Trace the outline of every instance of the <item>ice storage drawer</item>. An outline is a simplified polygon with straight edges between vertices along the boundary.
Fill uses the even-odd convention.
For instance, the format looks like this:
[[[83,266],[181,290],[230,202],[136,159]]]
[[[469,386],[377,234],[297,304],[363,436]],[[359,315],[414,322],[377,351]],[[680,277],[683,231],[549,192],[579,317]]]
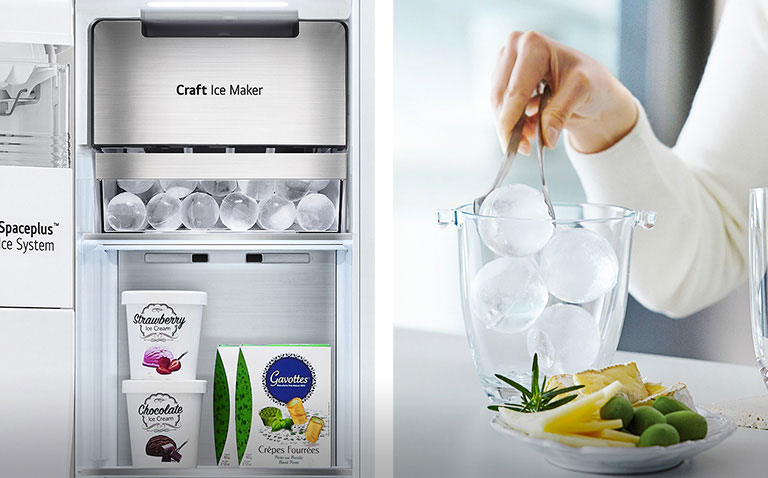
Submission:
[[[278,231],[339,232],[342,224],[340,208],[346,171],[346,153],[145,153],[141,152],[123,153],[116,152],[96,154],[96,176],[101,186],[101,222],[103,232],[240,231]]]
[[[225,145],[346,146],[346,29],[339,22],[299,22],[299,34],[294,38],[173,38],[144,37],[140,20],[103,20],[92,26],[91,141],[93,145]]]

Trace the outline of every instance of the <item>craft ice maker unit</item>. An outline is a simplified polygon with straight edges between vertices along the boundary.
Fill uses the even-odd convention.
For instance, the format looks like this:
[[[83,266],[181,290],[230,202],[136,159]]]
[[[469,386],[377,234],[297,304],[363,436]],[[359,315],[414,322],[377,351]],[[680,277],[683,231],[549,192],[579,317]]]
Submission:
[[[362,121],[360,54],[359,4],[345,1],[287,2],[285,8],[239,7],[191,9],[100,7],[99,15],[79,16],[77,25],[88,25],[85,45],[78,50],[88,83],[83,111],[88,142],[78,148],[78,222],[77,377],[75,449],[75,476],[371,476],[373,426],[363,427],[362,406],[373,399],[366,377],[373,375],[373,363],[360,343],[371,341],[372,323],[359,312],[367,303],[359,291],[370,278],[359,253],[373,239],[361,226],[360,214],[373,206],[360,193],[373,182],[361,174],[361,148],[367,147],[359,128]],[[323,469],[228,469],[216,467],[212,430],[212,379],[217,344],[321,343],[332,345],[331,467]],[[119,301],[121,292],[134,289],[201,290],[209,294],[203,317],[197,377],[210,381],[204,397],[197,470],[141,470],[132,468],[125,401],[118,384],[128,376],[125,312]],[[278,233],[256,227],[244,232],[231,232],[220,223],[205,230],[156,231],[149,227],[132,233],[111,229],[103,212],[111,197],[121,191],[120,180],[195,180],[328,181],[321,193],[336,197],[335,224],[325,231],[305,231],[296,225]]]

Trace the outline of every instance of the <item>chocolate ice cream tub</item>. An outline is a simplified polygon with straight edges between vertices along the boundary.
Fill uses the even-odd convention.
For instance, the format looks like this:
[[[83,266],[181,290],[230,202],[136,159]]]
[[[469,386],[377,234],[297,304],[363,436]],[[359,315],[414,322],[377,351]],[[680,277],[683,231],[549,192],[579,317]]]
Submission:
[[[207,382],[203,380],[171,380],[167,381],[149,380],[124,380],[122,384],[122,391],[126,396],[132,463],[133,467],[155,468],[172,467],[191,468],[197,466],[200,420],[202,398],[207,388]]]
[[[146,291],[137,290],[122,292],[122,302],[125,306],[129,348],[130,375],[132,380],[192,380],[196,378],[196,374],[203,307],[207,304],[207,296],[206,292],[173,290],[161,291]]]

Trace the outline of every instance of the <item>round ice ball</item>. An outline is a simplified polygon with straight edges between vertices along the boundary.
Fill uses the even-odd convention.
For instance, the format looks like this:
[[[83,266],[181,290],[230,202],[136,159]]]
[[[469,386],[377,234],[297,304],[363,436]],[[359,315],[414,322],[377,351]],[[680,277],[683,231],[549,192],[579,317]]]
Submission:
[[[152,188],[155,182],[154,180],[127,180],[123,179],[117,181],[118,186],[125,191],[135,194],[140,194],[145,192]]]
[[[336,209],[333,203],[325,195],[316,193],[310,193],[299,201],[297,208],[297,222],[304,230],[311,231],[326,231],[333,223],[336,216]]]
[[[250,229],[256,222],[259,212],[259,206],[257,201],[240,191],[228,194],[222,201],[220,208],[220,218],[223,224],[232,231],[245,231]]]
[[[192,193],[197,188],[198,182],[197,180],[160,180],[160,184],[163,190],[168,194],[179,199],[183,198]]]
[[[309,193],[311,180],[288,180],[284,181],[276,181],[276,193],[290,201],[297,201],[301,199]]]
[[[210,195],[200,192],[188,195],[182,202],[181,207],[182,222],[188,229],[193,230],[209,229],[214,227],[219,217],[219,207],[216,201]]]
[[[542,252],[540,259],[540,270],[550,293],[562,301],[574,303],[586,303],[601,297],[616,285],[618,274],[618,261],[615,251],[607,240],[595,232],[581,228],[575,228],[562,231],[558,231]]]
[[[223,197],[236,190],[238,186],[237,181],[233,180],[209,180],[205,181],[200,181],[200,185],[203,190],[216,197]]]
[[[289,228],[294,222],[296,218],[296,207],[292,202],[274,193],[273,195],[261,202],[258,223],[263,229],[272,230],[284,230]]]
[[[276,181],[272,180],[238,180],[237,182],[241,191],[255,200],[260,201],[269,197],[275,193]]]
[[[130,192],[123,192],[113,197],[109,202],[107,206],[106,215],[107,222],[115,231],[136,231],[144,228],[147,217],[147,211],[145,205],[139,197]]]
[[[479,218],[479,233],[485,244],[495,253],[505,256],[526,256],[537,252],[545,246],[550,238],[554,227],[550,218],[543,194],[534,188],[521,184],[513,184],[503,186],[494,190],[486,197],[481,206],[480,211],[480,216],[492,216],[496,218]]]
[[[316,192],[320,191],[324,189],[329,185],[330,181],[331,180],[310,180],[309,183],[308,188],[310,192]]]
[[[147,204],[147,218],[150,225],[157,230],[177,230],[182,223],[181,201],[173,195],[168,193],[162,193],[154,196]]]
[[[593,366],[600,348],[600,332],[593,317],[586,311],[579,306],[568,304],[557,304],[547,307],[530,328],[527,335],[527,347],[531,358],[536,352],[542,368],[551,373],[577,372]]]
[[[489,328],[507,333],[519,332],[528,328],[545,309],[549,297],[544,283],[533,261],[529,258],[502,257],[485,264],[472,280],[470,288],[470,308],[474,317]]]

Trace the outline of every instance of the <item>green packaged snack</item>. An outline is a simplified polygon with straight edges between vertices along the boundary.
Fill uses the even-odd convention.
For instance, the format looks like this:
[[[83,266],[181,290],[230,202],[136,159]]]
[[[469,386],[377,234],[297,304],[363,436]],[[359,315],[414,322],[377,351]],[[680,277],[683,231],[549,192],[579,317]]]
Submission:
[[[239,348],[235,346],[218,346],[214,369],[213,392],[213,424],[214,442],[217,464],[221,467],[238,467],[238,463],[235,424],[235,380]]]

